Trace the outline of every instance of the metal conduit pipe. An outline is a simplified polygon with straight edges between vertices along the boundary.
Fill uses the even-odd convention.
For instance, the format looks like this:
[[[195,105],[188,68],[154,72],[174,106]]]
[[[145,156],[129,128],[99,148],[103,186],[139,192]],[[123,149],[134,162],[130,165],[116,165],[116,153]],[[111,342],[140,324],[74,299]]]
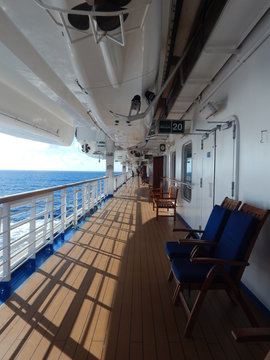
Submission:
[[[206,89],[202,95],[201,104],[206,103],[210,98],[233,74],[262,44],[269,38],[270,34],[270,30],[269,26],[270,20],[270,5],[262,19],[257,23],[256,27],[247,37],[242,44],[239,53],[232,56],[228,63],[224,67],[220,75],[219,74],[210,86]],[[226,73],[222,77],[222,73]]]

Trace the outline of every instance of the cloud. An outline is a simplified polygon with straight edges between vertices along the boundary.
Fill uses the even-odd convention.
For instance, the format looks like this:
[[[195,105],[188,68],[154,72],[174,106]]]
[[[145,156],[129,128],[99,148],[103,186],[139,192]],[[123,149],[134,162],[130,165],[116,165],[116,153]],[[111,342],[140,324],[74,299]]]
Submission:
[[[98,159],[91,158],[81,152],[79,144],[75,141],[73,143],[70,147],[64,147],[18,138],[0,133],[0,151],[1,155],[0,160],[0,169],[5,170],[55,170],[78,171],[105,171],[106,165],[105,160],[98,161]],[[118,163],[115,164],[115,171],[121,171],[121,165]]]

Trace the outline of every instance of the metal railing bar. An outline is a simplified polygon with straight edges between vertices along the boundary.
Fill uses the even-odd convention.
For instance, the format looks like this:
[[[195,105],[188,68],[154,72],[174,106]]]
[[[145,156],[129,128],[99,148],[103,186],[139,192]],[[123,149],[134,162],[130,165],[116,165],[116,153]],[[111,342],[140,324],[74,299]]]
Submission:
[[[39,190],[36,190],[15,195],[10,195],[0,198],[0,204],[3,203],[13,202],[28,198],[46,194],[49,194],[56,191],[60,190],[74,187],[79,185],[88,183],[91,184],[95,183],[100,180],[108,179],[108,177],[104,176],[106,177],[96,178],[92,180],[88,180],[80,182],[69,184],[59,186],[55,187],[47,188]]]

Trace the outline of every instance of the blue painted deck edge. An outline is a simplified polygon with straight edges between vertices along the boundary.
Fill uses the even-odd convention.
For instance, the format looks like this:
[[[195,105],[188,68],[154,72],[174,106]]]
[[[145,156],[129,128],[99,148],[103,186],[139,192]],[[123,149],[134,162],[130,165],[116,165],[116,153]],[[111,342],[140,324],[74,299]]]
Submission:
[[[66,230],[65,233],[61,233],[57,234],[54,240],[53,244],[48,243],[40,250],[36,254],[36,259],[29,259],[19,267],[12,273],[10,281],[4,281],[0,282],[0,306],[36,271],[44,264],[47,259],[52,255],[67,241],[76,233],[77,229],[74,229],[71,224]],[[78,223],[78,227],[83,225],[90,217],[96,211],[111,197],[109,194],[106,198],[102,199],[102,201],[96,206],[81,218]]]
[[[184,219],[177,211],[176,213],[177,217],[181,220],[188,229],[192,229],[192,228]],[[200,239],[200,236],[198,234],[194,233],[195,238]]]
[[[260,309],[269,319],[270,321],[270,310],[256,297],[246,285],[242,282],[241,283],[241,287],[242,287],[244,292],[246,292],[249,296],[255,303]]]

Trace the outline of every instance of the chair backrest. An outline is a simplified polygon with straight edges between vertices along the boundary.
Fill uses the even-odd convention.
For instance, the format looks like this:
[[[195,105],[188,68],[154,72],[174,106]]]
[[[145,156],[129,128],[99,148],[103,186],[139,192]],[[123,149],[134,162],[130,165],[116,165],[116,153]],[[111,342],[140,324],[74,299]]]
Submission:
[[[217,241],[220,237],[222,232],[231,212],[227,209],[219,205],[215,205],[210,215],[204,231],[201,237],[202,240]]]
[[[235,210],[236,210],[240,207],[241,203],[242,202],[234,199],[228,198],[230,197],[225,197],[221,204],[221,206],[228,209],[232,211]]]
[[[179,189],[177,187],[173,186],[169,186],[168,196],[170,199],[177,200],[178,195],[178,191]]]
[[[256,232],[254,234],[252,241],[251,240],[249,246],[246,250],[246,253],[244,259],[247,262],[249,258],[256,241],[263,226],[270,212],[270,210],[266,209],[257,208],[257,207],[245,203],[241,206],[240,211],[244,212],[254,217],[258,220],[258,224]],[[245,269],[243,267],[241,272],[240,270],[239,273],[239,278],[241,278],[243,273]]]
[[[268,215],[268,210],[259,209],[246,204],[244,204],[239,211],[233,210],[225,226],[213,255],[215,257],[243,261],[248,261],[249,257],[258,235]],[[241,279],[245,266],[237,267],[228,268],[228,270],[234,278]]]

